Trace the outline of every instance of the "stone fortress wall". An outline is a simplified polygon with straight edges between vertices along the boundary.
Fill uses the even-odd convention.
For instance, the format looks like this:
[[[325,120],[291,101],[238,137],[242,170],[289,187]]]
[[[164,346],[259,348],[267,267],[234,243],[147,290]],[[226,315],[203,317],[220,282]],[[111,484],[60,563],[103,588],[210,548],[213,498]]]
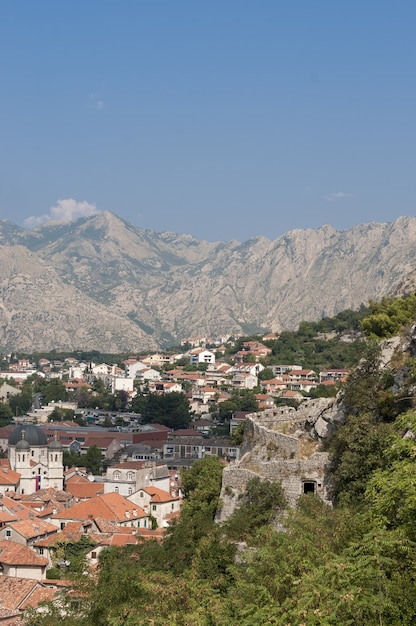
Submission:
[[[240,460],[224,468],[221,493],[221,505],[217,515],[217,521],[222,522],[227,519],[238,505],[239,496],[244,493],[248,481],[256,475],[265,480],[280,481],[289,504],[293,506],[302,493],[314,492],[326,502],[330,502],[329,491],[329,461],[327,452],[321,451],[322,440],[332,432],[336,423],[343,420],[343,411],[336,399],[319,398],[306,400],[296,409],[292,407],[275,408],[247,416]]]

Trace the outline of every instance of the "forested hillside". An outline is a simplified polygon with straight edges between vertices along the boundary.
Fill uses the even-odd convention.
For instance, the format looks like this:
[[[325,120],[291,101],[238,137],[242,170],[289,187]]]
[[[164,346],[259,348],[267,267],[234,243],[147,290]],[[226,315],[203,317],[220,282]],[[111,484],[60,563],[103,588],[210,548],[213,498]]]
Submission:
[[[274,624],[278,626],[338,626],[342,625],[409,626],[416,623],[416,411],[414,407],[416,382],[415,338],[410,314],[399,317],[398,326],[406,338],[388,367],[381,367],[381,348],[374,331],[370,318],[381,313],[374,309],[364,316],[371,328],[371,340],[366,342],[359,362],[350,375],[342,394],[346,422],[325,442],[332,459],[332,484],[333,506],[324,505],[315,495],[303,495],[294,509],[287,508],[280,484],[252,479],[235,512],[223,526],[214,522],[215,512],[221,505],[219,498],[223,465],[217,458],[208,458],[197,462],[181,476],[186,499],[180,519],[168,532],[163,544],[147,542],[138,547],[122,549],[110,548],[103,553],[97,573],[74,581],[75,591],[66,596],[65,607],[50,607],[46,613],[29,617],[29,626],[137,626],[215,626]],[[394,316],[403,309],[411,310],[410,302],[384,303],[383,315]]]

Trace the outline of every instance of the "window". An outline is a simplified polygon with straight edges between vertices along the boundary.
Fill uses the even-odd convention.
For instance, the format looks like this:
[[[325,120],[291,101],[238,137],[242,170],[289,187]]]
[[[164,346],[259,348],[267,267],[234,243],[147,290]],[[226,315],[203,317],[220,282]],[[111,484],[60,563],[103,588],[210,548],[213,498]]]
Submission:
[[[304,481],[303,486],[303,493],[306,494],[310,494],[308,493],[314,494],[316,491],[316,485],[315,481]]]
[[[114,489],[115,493],[118,493],[119,491],[119,487],[117,486],[116,485]]]
[[[155,511],[156,511],[157,508],[155,504],[153,505],[152,506],[152,510]]]
[[[143,524],[146,529],[147,525],[147,520],[145,519],[143,523]]]
[[[60,525],[60,529],[63,530],[64,530],[65,526],[65,522],[61,522]]]
[[[129,487],[128,490],[128,495],[131,495],[132,493],[132,487]]]
[[[113,476],[115,480],[119,480],[120,478],[120,473],[119,471],[115,471],[113,475]]]
[[[12,535],[12,533],[11,529],[7,529],[5,534],[6,538],[10,538]]]
[[[140,492],[140,497],[144,497],[144,493],[142,492]]]
[[[91,553],[91,557],[92,559],[96,559],[97,557],[97,553],[98,552],[94,551]]]
[[[174,507],[174,503],[171,504],[171,508],[173,511]]]
[[[39,554],[41,557],[44,553],[44,551],[43,547],[40,547],[39,550]]]
[[[131,481],[132,479],[133,481],[133,474],[132,472],[128,472],[127,475],[127,480]]]

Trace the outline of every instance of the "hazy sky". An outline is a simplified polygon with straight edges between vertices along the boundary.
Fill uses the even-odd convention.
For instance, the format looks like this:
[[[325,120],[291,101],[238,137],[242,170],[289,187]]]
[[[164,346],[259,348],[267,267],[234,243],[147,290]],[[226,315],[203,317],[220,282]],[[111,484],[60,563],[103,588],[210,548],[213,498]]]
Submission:
[[[340,230],[365,221],[392,221],[401,215],[415,215],[416,113],[416,1],[347,0],[187,0],[1,0],[0,5],[0,217],[29,227],[49,218],[69,219],[108,209],[139,227],[188,233],[207,240],[246,239],[259,234],[273,239],[293,228],[315,228],[328,222]]]

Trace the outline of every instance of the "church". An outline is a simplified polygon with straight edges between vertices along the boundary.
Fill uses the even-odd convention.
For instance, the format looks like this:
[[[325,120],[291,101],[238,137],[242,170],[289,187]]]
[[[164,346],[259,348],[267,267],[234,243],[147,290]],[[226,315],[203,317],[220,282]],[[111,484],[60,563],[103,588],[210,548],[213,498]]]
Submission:
[[[45,433],[39,428],[32,424],[24,424],[15,428],[10,435],[8,442],[8,456],[10,469],[20,474],[20,479],[17,492],[21,494],[29,494],[42,489],[51,487],[58,490],[63,490],[63,452],[62,445],[56,439],[48,443]]]

